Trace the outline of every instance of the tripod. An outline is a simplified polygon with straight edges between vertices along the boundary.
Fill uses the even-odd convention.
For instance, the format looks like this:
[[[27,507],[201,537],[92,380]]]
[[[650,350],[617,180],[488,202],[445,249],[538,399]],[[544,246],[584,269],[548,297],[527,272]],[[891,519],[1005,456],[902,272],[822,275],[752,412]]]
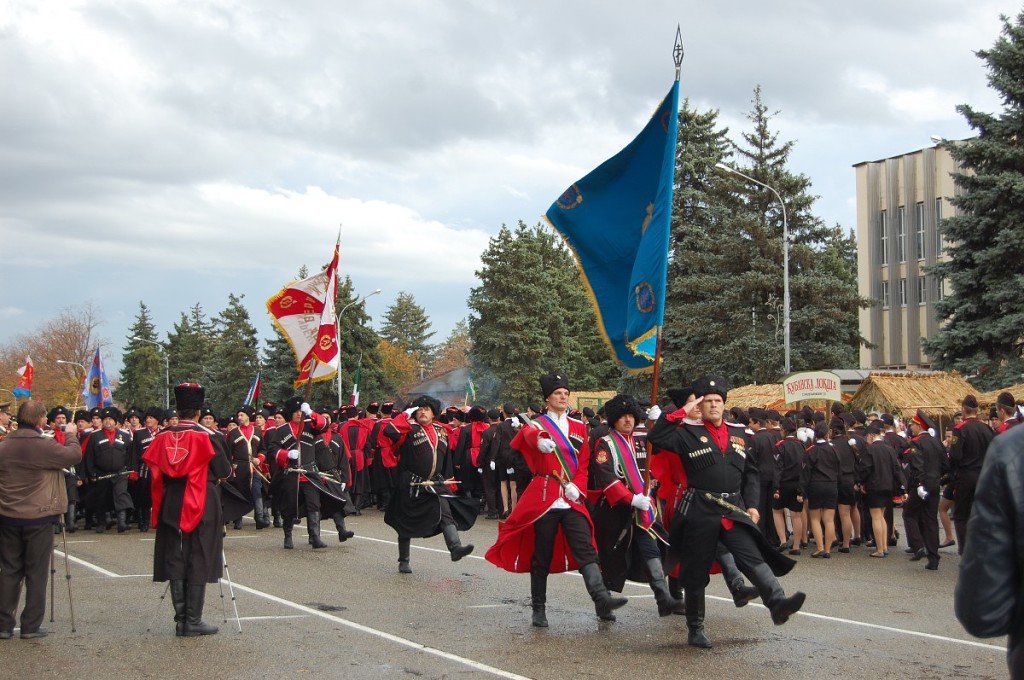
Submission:
[[[70,566],[67,544],[66,532],[66,528],[63,521],[58,523],[61,530],[65,568],[65,578],[67,583],[71,626],[71,632],[76,632],[73,602]],[[56,545],[54,544],[51,550],[51,556],[50,583],[51,587],[50,600],[50,622],[54,622],[55,577],[56,572],[55,563],[55,557]]]

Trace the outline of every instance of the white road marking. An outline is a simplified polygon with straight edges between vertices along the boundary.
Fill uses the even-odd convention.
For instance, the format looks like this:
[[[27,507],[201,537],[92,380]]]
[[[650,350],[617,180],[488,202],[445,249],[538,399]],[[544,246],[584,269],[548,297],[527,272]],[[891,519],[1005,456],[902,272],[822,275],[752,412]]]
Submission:
[[[470,605],[465,608],[478,608],[482,609],[487,608],[502,608],[512,606],[508,604],[487,604],[485,605]]]
[[[511,680],[531,680],[527,677],[481,663],[477,661],[438,649],[333,615],[238,583],[233,581],[233,588],[291,608],[312,616],[318,617],[379,638],[441,658],[459,663],[479,671]],[[121,579],[119,575],[80,558],[68,556],[71,561],[109,577]]]
[[[99,541],[93,540],[69,540],[65,543],[69,544],[88,543],[95,543]]]
[[[228,621],[250,621],[269,620],[298,619],[309,618],[309,615],[303,614],[298,615],[287,615],[265,616],[256,616],[240,617],[236,619],[233,617],[229,617]]]

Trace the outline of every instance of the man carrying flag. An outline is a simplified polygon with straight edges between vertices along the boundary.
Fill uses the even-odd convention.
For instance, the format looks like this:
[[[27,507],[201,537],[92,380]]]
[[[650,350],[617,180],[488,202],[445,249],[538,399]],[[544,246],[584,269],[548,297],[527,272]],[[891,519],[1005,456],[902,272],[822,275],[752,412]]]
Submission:
[[[590,465],[590,487],[594,490],[587,494],[594,502],[593,517],[604,581],[610,590],[621,592],[627,579],[650,582],[660,616],[684,613],[683,603],[671,595],[662,563],[658,540],[668,543],[656,513],[656,503],[646,491],[643,476],[637,461],[633,430],[645,417],[645,411],[634,397],[620,394],[605,403],[604,408],[611,431],[608,435],[599,439],[593,449]]]

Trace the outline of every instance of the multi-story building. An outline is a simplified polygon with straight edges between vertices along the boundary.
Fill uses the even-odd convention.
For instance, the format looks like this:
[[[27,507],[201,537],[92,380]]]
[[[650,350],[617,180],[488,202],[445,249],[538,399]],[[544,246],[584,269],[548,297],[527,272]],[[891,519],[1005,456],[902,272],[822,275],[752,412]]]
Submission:
[[[947,293],[947,283],[926,272],[926,267],[947,259],[944,240],[938,226],[941,220],[954,214],[949,198],[955,195],[953,179],[956,163],[945,149],[935,146],[897,156],[855,165],[857,211],[858,285],[860,296],[877,301],[874,306],[859,311],[859,331],[874,347],[860,349],[860,367],[866,369],[929,369],[931,361],[922,348],[922,340],[936,334],[939,326],[934,304]]]

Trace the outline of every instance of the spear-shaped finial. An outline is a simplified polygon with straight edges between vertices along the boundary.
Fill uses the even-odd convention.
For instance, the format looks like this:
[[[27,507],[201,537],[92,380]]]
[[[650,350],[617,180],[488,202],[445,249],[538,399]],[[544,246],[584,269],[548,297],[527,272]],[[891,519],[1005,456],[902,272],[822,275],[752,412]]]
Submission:
[[[684,55],[684,51],[680,27],[677,23],[677,31],[673,51],[673,57],[676,69],[675,74],[676,81],[680,81],[681,67]]]

